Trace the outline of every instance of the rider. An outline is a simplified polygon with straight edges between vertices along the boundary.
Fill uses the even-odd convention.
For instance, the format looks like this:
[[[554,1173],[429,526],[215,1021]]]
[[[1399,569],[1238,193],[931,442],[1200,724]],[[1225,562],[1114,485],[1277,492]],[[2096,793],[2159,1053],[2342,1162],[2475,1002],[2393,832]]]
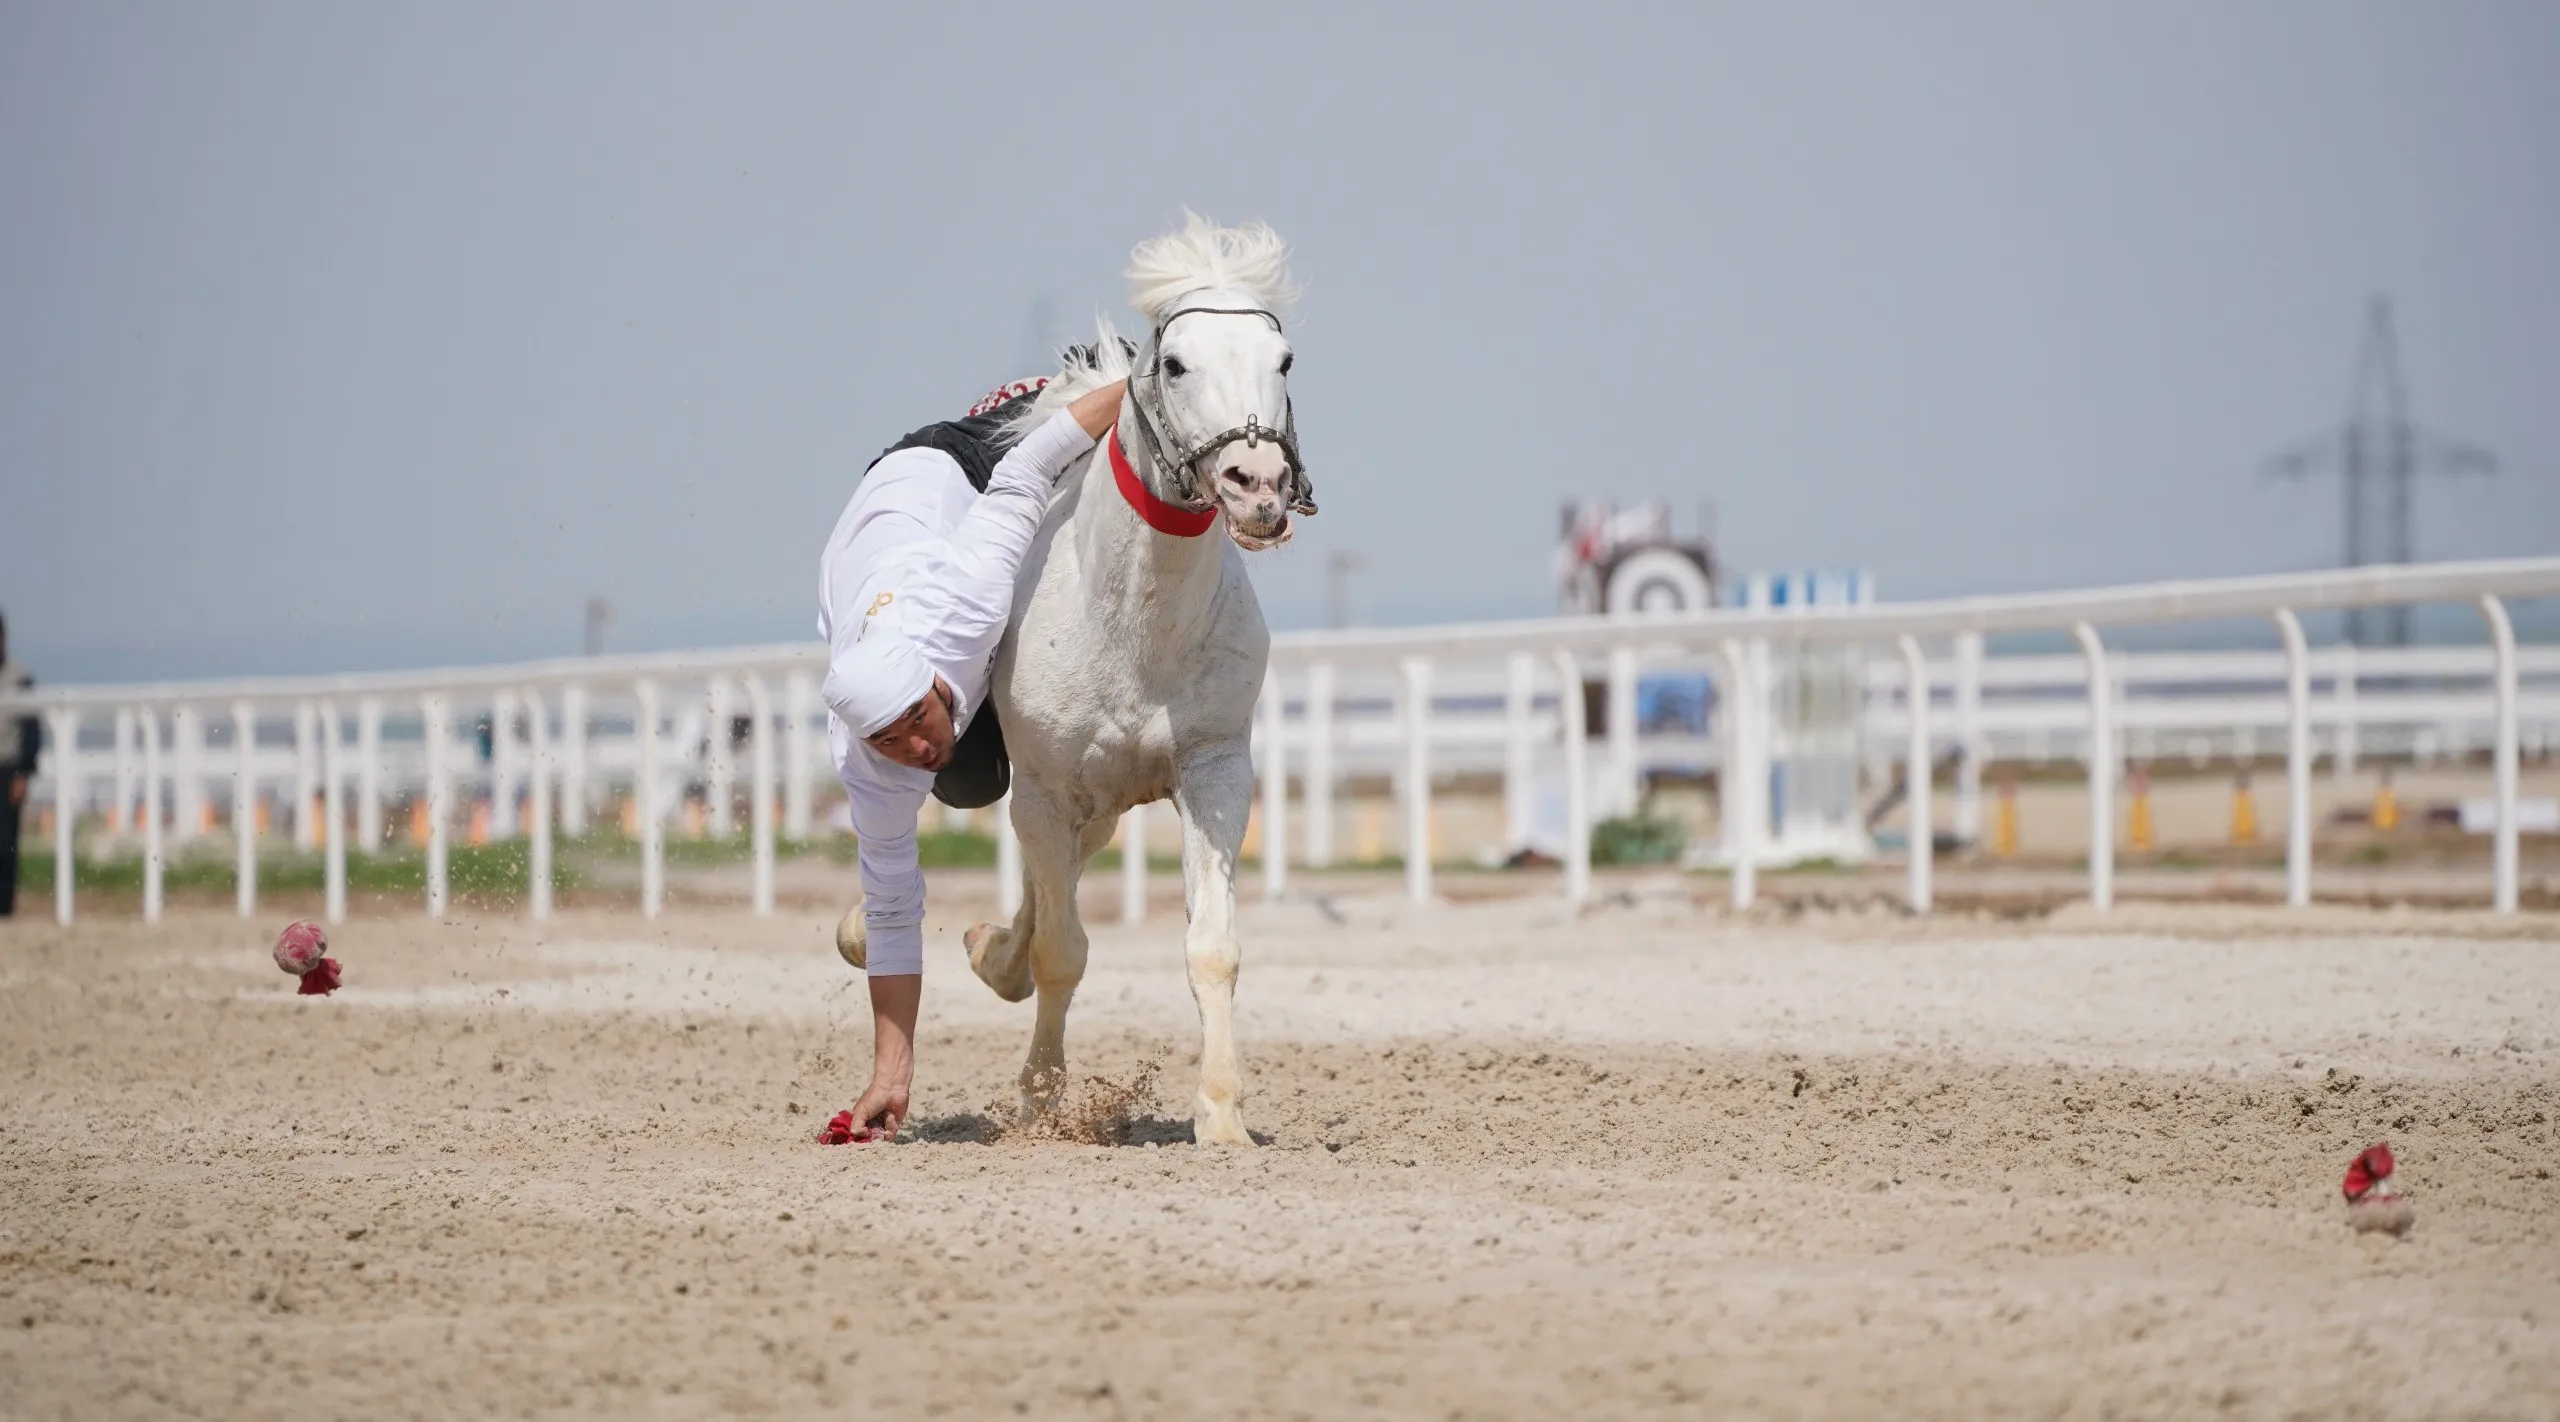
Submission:
[[[866,973],[875,1022],[874,1074],[851,1115],[861,1139],[894,1136],[908,1109],[921,987],[924,891],[915,838],[917,815],[928,792],[957,809],[991,805],[1008,788],[1009,772],[989,691],[992,662],[1011,613],[1017,571],[1044,516],[1054,481],[1106,432],[1121,407],[1124,380],[1088,392],[998,457],[997,433],[1044,382],[1023,382],[997,391],[962,420],[927,426],[894,445],[867,470],[829,538],[821,562],[820,630],[830,649],[823,695],[830,709],[830,747],[849,801],[864,897],[838,929],[839,950]]]

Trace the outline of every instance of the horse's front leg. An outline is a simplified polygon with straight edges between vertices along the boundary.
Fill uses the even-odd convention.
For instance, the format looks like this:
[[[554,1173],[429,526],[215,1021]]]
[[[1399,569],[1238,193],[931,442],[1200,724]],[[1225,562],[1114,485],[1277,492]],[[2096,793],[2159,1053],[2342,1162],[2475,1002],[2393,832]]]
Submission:
[[[1186,939],[1188,977],[1202,1023],[1201,1078],[1193,1107],[1196,1143],[1252,1144],[1239,1113],[1240,1083],[1232,1031],[1232,1007],[1241,951],[1235,928],[1235,868],[1253,798],[1253,772],[1245,748],[1234,746],[1203,754],[1180,767],[1175,797],[1184,825],[1184,871],[1189,923]]]

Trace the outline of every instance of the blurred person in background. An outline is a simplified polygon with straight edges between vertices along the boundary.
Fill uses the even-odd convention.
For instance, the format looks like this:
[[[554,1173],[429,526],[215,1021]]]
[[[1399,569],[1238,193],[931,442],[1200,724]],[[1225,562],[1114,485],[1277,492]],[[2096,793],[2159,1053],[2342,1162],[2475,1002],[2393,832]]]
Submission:
[[[18,878],[18,839],[28,788],[35,769],[40,740],[38,719],[30,714],[0,715],[0,781],[5,781],[5,806],[0,806],[0,917],[13,916]],[[33,687],[32,674],[9,659],[5,616],[0,616],[0,693],[24,691]]]

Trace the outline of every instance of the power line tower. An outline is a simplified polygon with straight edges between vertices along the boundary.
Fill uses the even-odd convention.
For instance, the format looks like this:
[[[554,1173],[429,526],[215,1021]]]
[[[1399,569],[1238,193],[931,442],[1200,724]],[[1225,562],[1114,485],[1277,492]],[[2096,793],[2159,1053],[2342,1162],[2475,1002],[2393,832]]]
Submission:
[[[2493,453],[2462,440],[2423,429],[2410,421],[2389,299],[2374,295],[2358,355],[2347,420],[2338,429],[2277,455],[2267,464],[2270,475],[2294,481],[2334,471],[2341,481],[2344,513],[2344,566],[2414,562],[2413,487],[2418,475],[2492,474],[2497,466]],[[2347,614],[2345,638],[2355,645],[2406,646],[2412,638],[2409,607],[2354,609]]]

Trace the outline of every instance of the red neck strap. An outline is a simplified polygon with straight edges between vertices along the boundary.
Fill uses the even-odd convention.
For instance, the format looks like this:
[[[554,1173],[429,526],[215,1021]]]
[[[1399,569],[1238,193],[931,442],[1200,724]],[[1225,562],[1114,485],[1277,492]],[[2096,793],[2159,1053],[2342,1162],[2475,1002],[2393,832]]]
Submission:
[[[1215,507],[1199,510],[1186,509],[1163,500],[1154,494],[1139,477],[1124,453],[1115,424],[1108,434],[1109,453],[1118,489],[1126,501],[1151,528],[1173,536],[1188,538],[1203,535],[1215,524],[1218,511]]]

